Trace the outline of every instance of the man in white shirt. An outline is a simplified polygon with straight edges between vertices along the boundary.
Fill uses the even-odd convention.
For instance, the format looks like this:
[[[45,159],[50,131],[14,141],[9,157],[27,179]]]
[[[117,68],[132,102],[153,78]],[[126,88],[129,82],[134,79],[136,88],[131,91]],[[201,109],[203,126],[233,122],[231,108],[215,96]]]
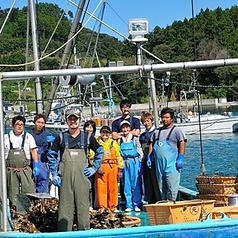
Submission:
[[[22,116],[15,116],[12,120],[12,125],[13,129],[7,134],[6,133],[4,138],[5,142],[5,156],[6,162],[7,184],[7,189],[11,208],[16,209],[17,201],[17,194],[35,193],[35,186],[33,178],[39,175],[39,165],[38,160],[37,147],[34,139],[32,135],[24,131],[25,125],[25,118]],[[31,157],[33,161],[33,171],[30,166],[31,162]]]

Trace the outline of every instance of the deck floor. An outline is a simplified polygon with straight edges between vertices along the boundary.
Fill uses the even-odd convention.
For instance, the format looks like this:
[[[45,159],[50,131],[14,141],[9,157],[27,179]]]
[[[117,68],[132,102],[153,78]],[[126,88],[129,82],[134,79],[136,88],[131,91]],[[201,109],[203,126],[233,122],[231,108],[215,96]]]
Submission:
[[[125,210],[125,206],[121,204],[120,204],[118,208],[119,208],[120,212],[121,212],[126,215],[131,216],[137,217],[141,219],[141,226],[149,226],[150,224],[147,212],[145,212],[144,208],[143,210],[143,205],[140,206],[141,210],[141,212],[137,212],[133,211],[129,213],[125,213],[124,210]]]

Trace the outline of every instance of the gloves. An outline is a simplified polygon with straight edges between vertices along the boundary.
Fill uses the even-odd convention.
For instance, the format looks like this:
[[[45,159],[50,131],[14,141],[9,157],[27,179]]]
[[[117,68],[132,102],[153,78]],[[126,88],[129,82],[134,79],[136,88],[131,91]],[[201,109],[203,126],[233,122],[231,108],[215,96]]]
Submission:
[[[179,170],[183,168],[184,155],[182,154],[178,154],[178,155],[176,163],[176,169],[179,171],[181,171]]]
[[[40,171],[39,170],[39,162],[33,162],[33,172],[32,170],[33,174],[34,178],[35,177],[39,175]]]
[[[148,154],[147,157],[147,165],[151,170],[151,163],[152,165],[151,158],[151,154]]]
[[[50,149],[48,152],[47,157],[48,159],[48,163],[49,169],[52,175],[52,181],[53,185],[58,186],[56,187],[60,187],[61,185],[61,177],[59,177],[57,172],[58,170],[58,165],[59,161],[57,160],[58,154],[56,151]]]
[[[48,135],[46,139],[47,139],[48,144],[48,148],[49,150],[52,146],[55,139],[55,137],[50,134],[51,135]]]
[[[54,135],[53,137],[52,134],[51,134],[47,136],[47,142],[49,143],[53,143],[55,139]]]
[[[92,168],[93,166],[95,171],[99,169],[104,155],[104,152],[102,146],[101,146],[96,149],[93,162],[92,166]]]
[[[53,185],[54,185],[58,187],[62,186],[61,185],[62,180],[60,176],[59,177],[57,173],[52,173],[52,181]]]
[[[143,175],[143,167],[144,163],[142,162],[140,162],[139,165],[139,169],[138,173],[139,175]]]
[[[84,175],[88,178],[92,176],[96,171],[91,167],[86,167],[84,170]]]
[[[50,149],[48,152],[47,156],[49,169],[51,173],[56,173],[56,172],[58,169],[58,163],[59,163],[57,159],[58,155],[59,154],[55,151]]]

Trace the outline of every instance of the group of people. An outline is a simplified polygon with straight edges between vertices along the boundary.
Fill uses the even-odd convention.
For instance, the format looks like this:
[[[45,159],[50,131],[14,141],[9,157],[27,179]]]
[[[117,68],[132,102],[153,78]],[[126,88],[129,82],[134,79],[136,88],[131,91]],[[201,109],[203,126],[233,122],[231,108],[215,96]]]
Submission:
[[[49,193],[49,171],[47,163],[47,152],[54,140],[54,137],[48,132],[44,130],[46,120],[44,114],[37,114],[34,119],[34,128],[28,132],[24,131],[25,127],[26,119],[19,115],[12,118],[12,130],[4,136],[5,148],[6,169],[8,197],[12,208],[16,209],[18,203],[18,199],[17,195],[20,193],[24,194],[29,193]]]
[[[8,197],[12,207],[17,206],[17,193],[49,193],[50,173],[53,185],[59,187],[58,231],[71,231],[76,217],[78,231],[90,229],[89,209],[109,209],[113,212],[118,212],[118,190],[120,190],[121,201],[125,201],[125,212],[140,212],[143,199],[149,203],[154,203],[160,200],[167,200],[176,201],[180,179],[180,171],[183,166],[186,142],[186,136],[180,129],[173,124],[174,112],[169,108],[164,108],[161,112],[161,118],[163,125],[155,129],[153,115],[148,112],[142,114],[141,121],[146,130],[141,134],[140,125],[140,120],[136,117],[130,115],[131,104],[129,100],[123,99],[120,104],[122,116],[112,122],[112,126],[101,126],[100,135],[96,137],[96,125],[94,121],[90,120],[84,123],[83,130],[80,130],[81,118],[81,112],[74,108],[66,110],[65,117],[68,128],[65,132],[59,133],[55,138],[48,132],[44,128],[46,120],[43,114],[36,115],[34,120],[35,126],[31,132],[24,132],[25,118],[21,116],[17,116],[12,119],[12,130],[5,137],[5,154],[7,170],[7,181]]]

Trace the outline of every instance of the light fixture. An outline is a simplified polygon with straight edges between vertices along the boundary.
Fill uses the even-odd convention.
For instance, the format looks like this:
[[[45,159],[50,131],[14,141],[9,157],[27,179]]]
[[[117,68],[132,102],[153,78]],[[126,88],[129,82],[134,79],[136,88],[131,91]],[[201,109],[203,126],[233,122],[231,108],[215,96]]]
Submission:
[[[132,37],[132,41],[136,42],[140,42],[147,41],[146,37],[145,39],[144,36],[144,35],[149,33],[149,24],[147,19],[143,18],[139,19],[131,19],[129,22],[129,32]]]

